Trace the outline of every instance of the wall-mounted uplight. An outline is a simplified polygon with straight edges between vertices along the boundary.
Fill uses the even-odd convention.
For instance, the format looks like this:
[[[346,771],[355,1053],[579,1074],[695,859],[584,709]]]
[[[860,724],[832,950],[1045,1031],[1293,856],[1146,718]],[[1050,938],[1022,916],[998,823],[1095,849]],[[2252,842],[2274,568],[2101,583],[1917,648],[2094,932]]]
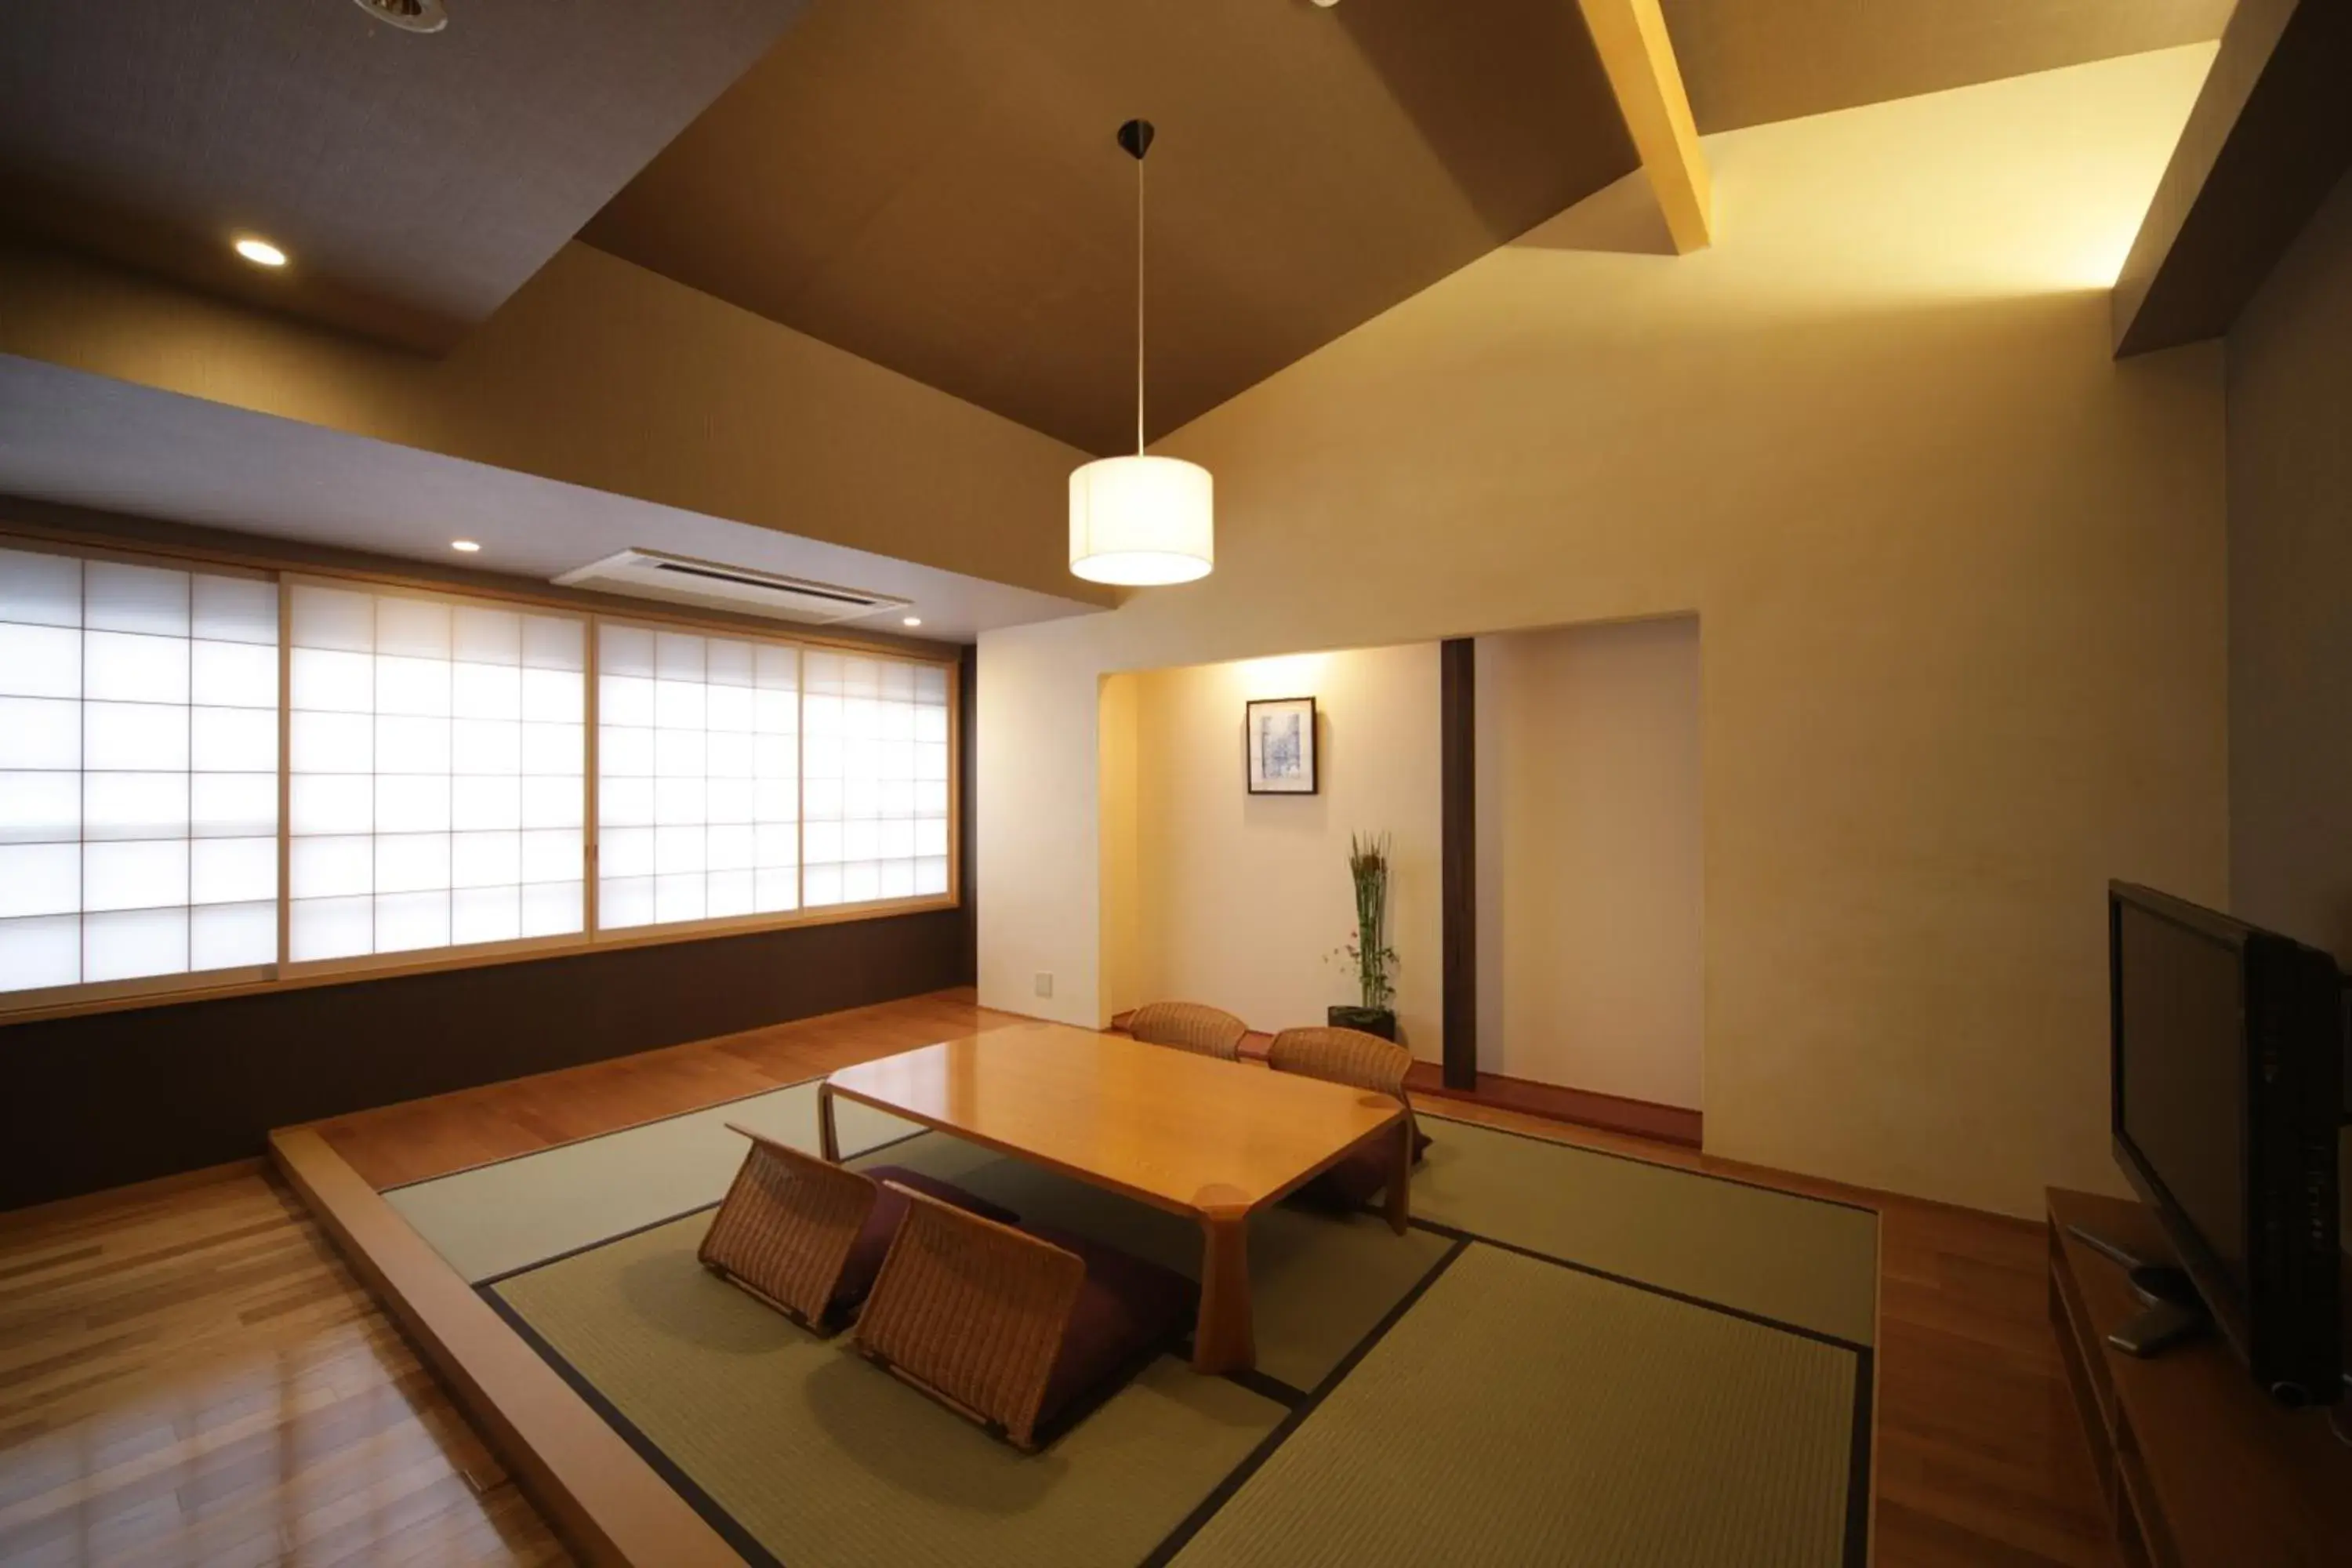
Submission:
[[[909,616],[903,618],[902,625],[908,627],[919,627],[923,624],[920,617]]]
[[[286,252],[266,240],[252,237],[244,237],[235,241],[234,249],[241,258],[257,266],[275,268],[285,266],[288,260]]]
[[[478,542],[468,539],[456,539],[451,542],[451,548],[457,552],[469,554],[478,552],[482,547]]]

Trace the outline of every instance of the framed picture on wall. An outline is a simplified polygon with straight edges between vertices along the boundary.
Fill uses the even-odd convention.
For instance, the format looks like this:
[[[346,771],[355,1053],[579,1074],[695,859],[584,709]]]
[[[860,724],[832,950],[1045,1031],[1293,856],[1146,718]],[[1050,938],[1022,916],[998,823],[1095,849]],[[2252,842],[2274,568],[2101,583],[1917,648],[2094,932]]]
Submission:
[[[1245,768],[1247,791],[1254,795],[1314,795],[1318,788],[1315,698],[1252,700],[1245,704]]]

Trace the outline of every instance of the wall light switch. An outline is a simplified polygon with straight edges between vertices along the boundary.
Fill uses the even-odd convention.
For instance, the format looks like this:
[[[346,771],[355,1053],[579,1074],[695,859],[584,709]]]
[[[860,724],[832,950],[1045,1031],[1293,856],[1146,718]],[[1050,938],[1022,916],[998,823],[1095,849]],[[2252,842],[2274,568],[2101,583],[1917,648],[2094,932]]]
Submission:
[[[1034,977],[1034,987],[1035,994],[1040,997],[1052,997],[1054,989],[1054,975],[1048,972],[1038,972]]]

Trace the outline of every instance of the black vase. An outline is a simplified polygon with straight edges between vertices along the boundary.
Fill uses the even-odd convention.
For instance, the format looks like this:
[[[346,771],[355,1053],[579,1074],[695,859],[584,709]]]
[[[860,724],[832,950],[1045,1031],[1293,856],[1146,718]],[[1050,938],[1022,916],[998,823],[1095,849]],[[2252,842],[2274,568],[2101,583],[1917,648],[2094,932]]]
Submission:
[[[1331,1005],[1326,1011],[1328,1026],[1348,1028],[1372,1035],[1392,1042],[1396,1040],[1397,1019],[1393,1009],[1366,1007],[1359,1005]]]

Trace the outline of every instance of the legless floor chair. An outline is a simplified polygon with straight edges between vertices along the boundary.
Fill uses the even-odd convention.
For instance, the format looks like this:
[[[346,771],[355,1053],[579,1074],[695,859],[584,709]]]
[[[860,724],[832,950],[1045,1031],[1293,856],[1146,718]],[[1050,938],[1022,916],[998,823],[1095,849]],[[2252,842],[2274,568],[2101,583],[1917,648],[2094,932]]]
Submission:
[[[729,1129],[749,1139],[751,1146],[698,1253],[704,1265],[819,1335],[838,1331],[866,1298],[907,1211],[908,1192],[925,1193],[934,1201],[1009,1224],[1018,1215],[945,1183],[898,1166],[884,1165],[866,1173],[832,1163],[731,1122]]]
[[[1099,1243],[1043,1226],[1027,1232],[908,1189],[908,1211],[856,1325],[853,1344],[862,1354],[1027,1453],[1039,1451],[1119,1388],[1156,1354],[1176,1342],[1193,1315],[1197,1294],[1190,1279]]]

